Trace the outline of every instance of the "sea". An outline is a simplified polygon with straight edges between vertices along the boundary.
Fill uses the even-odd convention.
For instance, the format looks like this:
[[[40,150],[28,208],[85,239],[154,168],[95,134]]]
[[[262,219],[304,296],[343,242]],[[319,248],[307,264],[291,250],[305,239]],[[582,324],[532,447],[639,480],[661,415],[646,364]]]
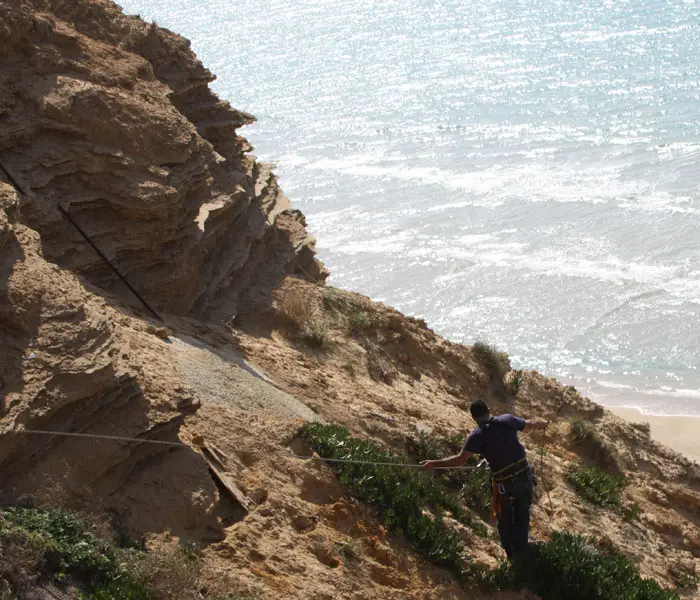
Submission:
[[[242,130],[261,161],[274,162],[283,190],[306,216],[333,285],[359,292],[425,320],[438,333],[458,343],[487,342],[508,353],[515,368],[537,370],[576,387],[604,405],[634,407],[649,415],[700,415],[700,0],[196,0],[119,0],[123,9],[186,36],[205,65],[218,76],[211,87],[234,106],[257,116],[257,123]]]

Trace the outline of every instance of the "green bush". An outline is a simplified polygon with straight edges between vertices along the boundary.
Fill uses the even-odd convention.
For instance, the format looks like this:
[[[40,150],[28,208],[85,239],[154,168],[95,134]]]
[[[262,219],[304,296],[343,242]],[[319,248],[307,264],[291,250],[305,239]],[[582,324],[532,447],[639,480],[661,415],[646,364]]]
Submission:
[[[507,380],[505,384],[506,389],[511,395],[516,396],[522,385],[524,383],[525,377],[522,369],[511,371]]]
[[[468,525],[473,520],[470,514],[461,507],[457,497],[446,492],[442,486],[438,485],[426,474],[415,469],[378,465],[350,463],[329,463],[343,484],[359,499],[376,507],[383,522],[395,532],[406,535],[413,548],[427,558],[448,568],[458,575],[462,572],[464,547],[460,536],[442,523],[442,516],[447,510],[453,517]],[[373,443],[351,437],[345,428],[316,422],[305,424],[300,431],[301,437],[322,457],[386,463],[406,462],[406,457]],[[424,514],[423,508],[431,509],[433,517]]]
[[[594,466],[585,466],[581,464],[572,464],[567,471],[567,479],[575,489],[580,497],[594,504],[622,511],[621,493],[628,482],[624,476],[613,475],[602,471]]]
[[[91,592],[85,598],[89,600],[150,600],[151,594],[145,587],[133,581],[127,572],[121,566],[117,549],[113,544],[96,536],[88,531],[85,523],[68,511],[60,509],[43,510],[13,507],[7,507],[0,510],[0,541],[11,537],[22,538],[42,556],[43,568],[46,574],[60,580],[69,576],[92,584]]]
[[[593,427],[590,423],[579,418],[573,418],[569,421],[570,429],[575,441],[579,443],[585,442],[592,438],[594,432]]]
[[[469,475],[459,492],[460,496],[467,505],[483,515],[489,515],[491,510],[492,496],[491,473],[488,468],[480,468],[469,472]]]
[[[349,305],[348,301],[337,291],[329,287],[324,293],[322,297],[322,304],[326,310],[344,312],[348,309]]]
[[[500,583],[530,590],[544,600],[678,600],[678,594],[660,587],[656,581],[642,578],[636,565],[620,552],[601,553],[586,537],[566,532],[554,532],[549,542],[532,544],[512,565],[502,565],[496,574]]]
[[[438,471],[436,477],[447,487],[458,494],[465,504],[483,515],[490,512],[491,502],[491,487],[490,470],[486,468],[469,470],[454,470]],[[464,441],[464,434],[457,434],[446,437],[420,432],[417,439],[409,440],[408,447],[409,455],[417,461],[439,459],[458,453],[462,448]],[[473,522],[472,527],[477,535],[486,536],[487,532],[486,528],[477,522]],[[474,467],[479,462],[477,457],[472,457],[466,465]]]

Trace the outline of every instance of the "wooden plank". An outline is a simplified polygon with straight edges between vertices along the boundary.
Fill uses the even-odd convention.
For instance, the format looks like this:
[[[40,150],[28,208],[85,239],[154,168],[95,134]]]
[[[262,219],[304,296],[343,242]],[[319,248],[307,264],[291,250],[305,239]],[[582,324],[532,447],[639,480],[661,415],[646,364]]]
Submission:
[[[247,513],[249,509],[254,503],[248,498],[244,494],[233,481],[231,477],[224,473],[218,465],[219,460],[213,460],[206,451],[202,453],[209,467],[209,470],[212,476],[220,486],[220,489],[225,491],[233,502],[238,505]]]

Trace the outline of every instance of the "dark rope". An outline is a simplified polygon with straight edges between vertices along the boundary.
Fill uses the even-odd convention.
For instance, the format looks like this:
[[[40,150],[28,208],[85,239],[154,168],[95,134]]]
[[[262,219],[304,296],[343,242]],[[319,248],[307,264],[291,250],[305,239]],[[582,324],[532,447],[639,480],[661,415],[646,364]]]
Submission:
[[[26,196],[26,194],[18,183],[6,168],[0,163],[0,168],[10,183],[21,195]]]
[[[126,286],[143,305],[155,318],[162,322],[162,318],[146,301],[96,245],[71,216],[65,208],[59,202],[57,206],[62,215],[69,221],[100,257]],[[23,196],[27,195],[19,184],[7,169],[0,163],[0,169],[17,192]]]
[[[99,256],[109,267],[151,314],[160,321],[163,321],[162,317],[153,309],[132,285],[127,280],[116,267],[104,254],[90,238],[62,205],[58,202],[57,206],[62,215],[68,220]]]

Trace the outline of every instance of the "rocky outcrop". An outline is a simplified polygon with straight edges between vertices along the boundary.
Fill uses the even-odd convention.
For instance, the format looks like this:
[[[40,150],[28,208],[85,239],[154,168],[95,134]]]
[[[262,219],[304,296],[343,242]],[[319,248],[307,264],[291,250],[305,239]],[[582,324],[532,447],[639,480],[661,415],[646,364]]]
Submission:
[[[159,27],[125,15],[112,2],[88,0],[74,2],[13,0],[0,5],[0,50],[0,162],[22,190],[19,221],[38,232],[46,259],[83,276],[99,287],[131,298],[96,254],[56,210],[60,202],[150,303],[167,312],[227,319],[268,298],[270,290],[288,273],[297,273],[320,282],[328,274],[315,258],[313,238],[306,232],[303,216],[292,210],[269,168],[245,153],[251,148],[235,131],[254,118],[233,109],[207,88],[213,77],[195,57],[185,39]]]
[[[166,357],[159,356],[165,343],[157,334],[157,329],[117,311],[103,298],[88,291],[77,277],[42,258],[39,234],[17,221],[19,198],[13,187],[0,182],[0,440],[0,503],[13,502],[75,504],[110,513],[121,528],[134,529],[139,519],[169,527],[176,523],[181,535],[216,538],[220,530],[214,516],[218,495],[201,457],[189,448],[32,434],[26,430],[80,433],[176,441],[179,427],[193,407],[190,391],[179,386]],[[159,484],[165,495],[152,494],[150,486],[176,463],[182,476]],[[203,499],[199,506],[191,506],[191,496],[196,492]],[[149,507],[148,511],[133,511],[141,502]],[[191,516],[183,520],[183,511]]]

